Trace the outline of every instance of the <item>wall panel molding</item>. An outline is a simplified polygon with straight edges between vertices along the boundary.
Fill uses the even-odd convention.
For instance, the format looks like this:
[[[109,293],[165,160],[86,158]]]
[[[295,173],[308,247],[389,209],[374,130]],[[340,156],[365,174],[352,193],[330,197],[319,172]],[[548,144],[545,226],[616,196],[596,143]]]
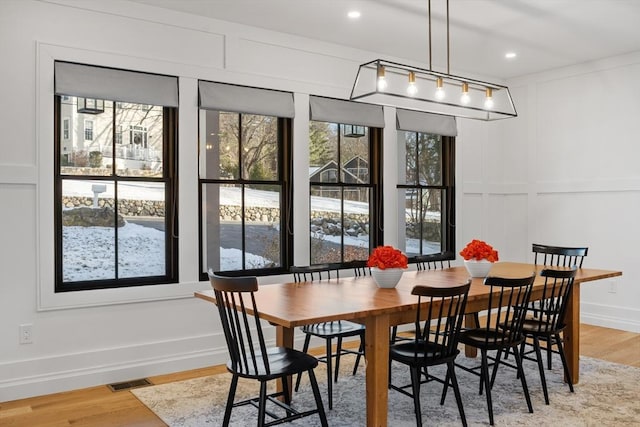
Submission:
[[[0,164],[0,184],[14,184],[37,185],[38,171],[36,165],[14,165]]]

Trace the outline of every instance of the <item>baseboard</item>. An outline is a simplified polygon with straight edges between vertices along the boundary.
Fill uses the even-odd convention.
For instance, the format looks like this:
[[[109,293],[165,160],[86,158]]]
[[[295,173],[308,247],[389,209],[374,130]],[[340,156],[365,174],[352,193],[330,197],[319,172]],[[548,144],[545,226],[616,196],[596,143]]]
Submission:
[[[581,323],[638,333],[640,333],[640,309],[633,309],[607,305],[583,302],[581,305]]]
[[[227,363],[228,353],[223,334],[217,333],[179,339],[106,349],[99,349],[82,353],[66,354],[0,363],[0,403],[25,398],[73,390],[194,369]],[[267,345],[275,345],[275,328],[264,328]],[[294,344],[295,348],[302,348],[303,334],[298,331]],[[324,345],[319,342],[312,341],[312,345]]]

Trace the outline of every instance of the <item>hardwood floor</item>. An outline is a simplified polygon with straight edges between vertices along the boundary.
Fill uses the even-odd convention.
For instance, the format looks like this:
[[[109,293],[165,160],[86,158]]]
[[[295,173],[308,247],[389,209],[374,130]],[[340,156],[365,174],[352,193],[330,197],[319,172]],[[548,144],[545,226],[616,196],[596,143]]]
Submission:
[[[90,388],[0,403],[0,427],[36,427],[89,426],[93,427],[108,426],[143,426],[147,427],[166,426],[151,411],[127,391],[112,392],[106,385]],[[640,367],[640,334],[581,324],[581,355],[592,357],[632,366]],[[159,384],[226,372],[224,365],[153,377],[149,378],[153,384]]]

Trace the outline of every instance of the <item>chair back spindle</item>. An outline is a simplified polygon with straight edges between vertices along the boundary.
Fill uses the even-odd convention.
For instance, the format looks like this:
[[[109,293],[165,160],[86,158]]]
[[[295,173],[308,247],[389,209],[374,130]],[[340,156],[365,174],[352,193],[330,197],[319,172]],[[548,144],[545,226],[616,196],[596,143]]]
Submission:
[[[248,374],[270,374],[270,370],[265,342],[260,322],[260,317],[256,305],[254,294],[258,289],[257,279],[253,277],[223,277],[213,274],[209,274],[215,296],[233,369],[236,371]],[[253,332],[249,316],[254,318]]]
[[[562,329],[569,298],[570,297],[576,273],[575,265],[571,270],[565,270],[545,269],[541,271],[540,275],[545,278],[545,282],[541,302],[542,302],[539,315],[539,321],[536,322],[538,333],[547,333]]]
[[[570,267],[577,266],[578,268],[582,268],[583,260],[588,254],[588,247],[564,247],[536,244],[532,244],[532,250],[534,253],[534,263],[538,265],[553,266]]]
[[[450,260],[442,258],[442,255],[438,254],[433,254],[431,255],[420,255],[415,257],[417,268],[418,271],[429,270],[435,270],[447,268],[450,268]]]
[[[529,277],[523,278],[506,278],[490,276],[484,279],[484,284],[491,287],[484,336],[486,347],[505,347],[523,340],[522,327],[526,313],[526,307],[529,302],[535,277],[535,273]]]
[[[429,343],[430,351],[423,352],[423,357],[432,361],[442,360],[457,354],[458,338],[462,324],[471,280],[463,285],[446,288],[437,288],[425,286],[415,286],[412,291],[412,295],[418,295],[418,307],[415,324],[416,332],[414,339],[416,347],[424,343]],[[426,315],[423,317],[424,303],[429,302]]]

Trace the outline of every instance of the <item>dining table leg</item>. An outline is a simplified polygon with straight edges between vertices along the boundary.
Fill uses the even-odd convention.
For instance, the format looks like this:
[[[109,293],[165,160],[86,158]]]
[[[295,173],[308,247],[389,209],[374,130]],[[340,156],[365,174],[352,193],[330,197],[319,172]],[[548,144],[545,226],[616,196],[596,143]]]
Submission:
[[[478,313],[477,312],[473,313],[469,313],[465,315],[465,328],[472,329],[479,327],[478,320]],[[465,356],[469,358],[473,358],[477,357],[477,347],[472,346],[468,345],[465,345]]]
[[[564,349],[567,361],[568,369],[571,375],[573,384],[579,383],[579,358],[580,318],[580,283],[575,282],[572,288],[572,292],[568,301],[565,317],[565,322],[566,326],[563,332]]]
[[[294,336],[295,328],[286,328],[280,325],[276,325],[276,345],[279,347],[294,348]],[[292,394],[292,388],[293,380],[292,376],[288,376],[287,379],[289,387],[288,388],[290,394]],[[281,383],[277,382],[276,388],[277,392],[282,392],[283,388]]]
[[[365,319],[365,349],[366,371],[366,405],[367,427],[387,427],[388,400],[389,351],[390,328],[389,315],[382,315],[369,317]]]

